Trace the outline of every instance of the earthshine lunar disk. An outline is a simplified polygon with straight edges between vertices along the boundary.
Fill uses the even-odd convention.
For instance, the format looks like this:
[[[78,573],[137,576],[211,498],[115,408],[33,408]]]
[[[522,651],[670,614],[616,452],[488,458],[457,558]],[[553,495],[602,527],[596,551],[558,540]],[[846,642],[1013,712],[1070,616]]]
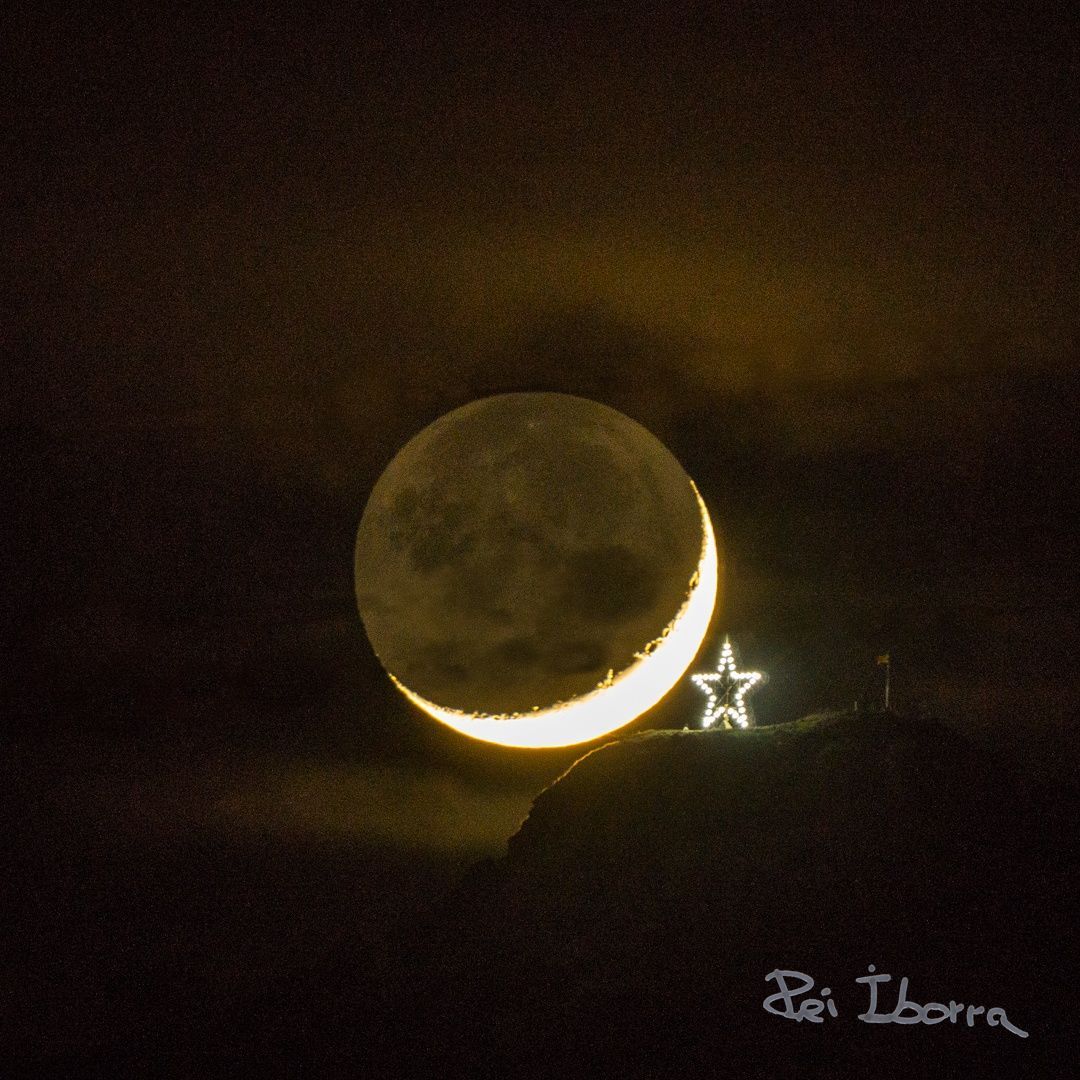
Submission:
[[[569,394],[515,393],[480,399],[446,414],[413,437],[392,460],[373,488],[359,525],[354,558],[358,608],[373,649],[398,689],[421,710],[467,736],[512,747],[557,747],[588,741],[622,727],[656,704],[686,672],[706,635],[717,597],[719,574],[717,543],[706,507],[692,481],[669,451],[647,429],[607,406]]]

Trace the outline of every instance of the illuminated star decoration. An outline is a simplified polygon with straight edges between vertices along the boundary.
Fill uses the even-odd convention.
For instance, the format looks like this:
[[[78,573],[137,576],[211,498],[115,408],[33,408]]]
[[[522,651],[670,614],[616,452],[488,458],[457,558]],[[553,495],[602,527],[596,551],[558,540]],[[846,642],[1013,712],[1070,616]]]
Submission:
[[[761,672],[737,672],[733,649],[730,639],[726,637],[722,649],[718,668],[715,672],[691,674],[691,679],[709,697],[701,726],[710,728],[719,720],[725,729],[748,728],[752,722],[751,714],[744,700],[747,693],[764,681],[765,677]]]

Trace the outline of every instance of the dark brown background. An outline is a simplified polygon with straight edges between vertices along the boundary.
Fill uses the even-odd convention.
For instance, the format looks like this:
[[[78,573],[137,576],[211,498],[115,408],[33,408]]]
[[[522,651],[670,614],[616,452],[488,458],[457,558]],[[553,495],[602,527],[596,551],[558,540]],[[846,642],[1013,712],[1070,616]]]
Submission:
[[[774,724],[880,692],[877,653],[893,654],[895,700],[1053,761],[1075,752],[1077,392],[1077,33],[1062,4],[952,14],[941,5],[772,12],[745,5],[675,4],[592,14],[472,4],[467,14],[405,14],[388,4],[323,18],[200,5],[183,15],[41,5],[5,17],[2,39],[13,86],[3,138],[7,374],[2,413],[9,450],[9,732],[3,785],[16,848],[17,942],[6,985],[18,994],[16,1045],[46,1051],[96,1045],[174,1001],[241,995],[250,982],[316,959],[371,912],[407,913],[435,863],[499,848],[538,789],[573,761],[574,752],[525,756],[468,744],[414,714],[394,694],[365,641],[352,598],[352,539],[369,488],[395,451],[424,424],[477,395],[544,388],[589,396],[628,413],[664,440],[696,481],[724,538],[728,575],[716,632],[731,630],[746,662],[771,674],[755,701],[759,721]],[[687,685],[638,726],[694,722],[702,701]],[[304,939],[296,912],[321,929]]]

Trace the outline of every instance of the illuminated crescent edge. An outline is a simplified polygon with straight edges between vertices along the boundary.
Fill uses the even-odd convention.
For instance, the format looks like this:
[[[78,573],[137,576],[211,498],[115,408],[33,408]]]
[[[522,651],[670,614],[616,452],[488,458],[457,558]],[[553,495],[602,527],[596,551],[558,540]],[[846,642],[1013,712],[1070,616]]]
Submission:
[[[682,606],[660,636],[635,654],[635,661],[617,675],[611,675],[590,692],[555,705],[526,712],[501,715],[471,713],[441,706],[424,698],[404,685],[390,672],[390,678],[407,699],[435,719],[474,739],[519,748],[553,748],[586,742],[612,732],[628,724],[660,701],[683,675],[698,652],[710,624],[717,597],[719,573],[716,541],[708,511],[692,479],[691,485],[700,510],[703,536],[701,555]]]

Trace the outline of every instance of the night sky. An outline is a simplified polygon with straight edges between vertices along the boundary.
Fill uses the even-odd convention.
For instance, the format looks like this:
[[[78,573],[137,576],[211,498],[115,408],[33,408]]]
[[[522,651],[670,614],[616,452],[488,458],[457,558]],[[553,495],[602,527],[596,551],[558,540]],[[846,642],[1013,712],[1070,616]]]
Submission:
[[[673,3],[571,13],[551,5],[471,5],[466,13],[410,12],[388,3],[321,17],[198,5],[184,13],[37,5],[4,15],[0,38],[14,89],[4,130],[5,431],[14,490],[8,499],[9,722],[2,786],[19,858],[45,882],[96,880],[85,853],[147,866],[139,852],[193,841],[334,853],[351,844],[416,854],[390,890],[422,890],[420,863],[499,849],[539,789],[568,767],[580,751],[524,753],[472,744],[413,711],[384,677],[355,611],[351,550],[366,497],[384,466],[415,432],[449,410],[488,393],[550,389],[594,398],[640,421],[669,447],[698,485],[720,534],[727,569],[709,650],[730,631],[745,662],[771,675],[753,701],[759,723],[779,723],[880,693],[879,653],[892,654],[895,704],[1053,759],[1076,754],[1075,577],[1080,321],[1076,116],[1080,115],[1078,28],[1063,4],[956,12],[947,5],[782,6]],[[28,957],[78,935],[84,916],[37,897],[13,923]],[[693,724],[703,700],[687,682],[634,727]],[[116,1004],[53,1024],[45,989],[41,1026],[64,1048],[112,1017]],[[97,946],[77,945],[68,974],[99,990]],[[171,894],[170,878],[132,870],[135,892]]]

